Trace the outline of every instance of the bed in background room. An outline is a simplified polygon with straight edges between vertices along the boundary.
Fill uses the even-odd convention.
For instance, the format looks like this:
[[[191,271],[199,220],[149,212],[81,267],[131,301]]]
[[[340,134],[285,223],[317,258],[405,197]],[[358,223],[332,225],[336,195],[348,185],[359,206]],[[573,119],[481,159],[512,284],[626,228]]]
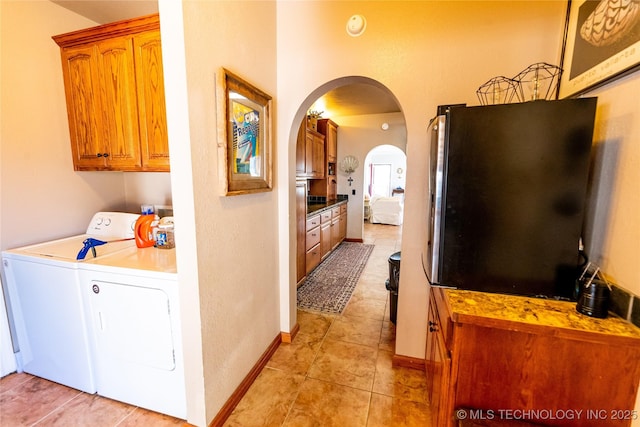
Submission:
[[[371,198],[370,205],[370,223],[376,223],[394,225],[401,225],[403,221],[403,211],[404,207],[403,202],[403,197],[383,197],[375,196]]]

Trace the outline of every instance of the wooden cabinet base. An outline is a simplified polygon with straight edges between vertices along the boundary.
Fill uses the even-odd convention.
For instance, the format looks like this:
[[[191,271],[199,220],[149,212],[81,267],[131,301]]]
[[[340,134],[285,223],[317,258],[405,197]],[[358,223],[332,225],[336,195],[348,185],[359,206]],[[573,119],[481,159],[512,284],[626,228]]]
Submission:
[[[640,376],[640,330],[618,319],[600,320],[579,317],[575,310],[575,303],[553,302],[547,314],[543,303],[535,302],[539,310],[528,313],[532,321],[520,322],[501,314],[522,300],[507,301],[519,297],[506,296],[500,312],[488,310],[486,315],[470,314],[451,304],[446,293],[462,292],[432,288],[431,305],[429,309],[426,360],[428,394],[437,417],[434,426],[440,427],[462,425],[474,426],[533,425],[583,427],[630,426],[633,418],[640,416],[634,409]],[[483,302],[479,293],[466,293],[458,300],[478,304]],[[554,326],[552,320],[559,312],[560,316],[571,321],[573,328]],[[458,424],[457,411],[472,408],[464,416],[466,424]]]

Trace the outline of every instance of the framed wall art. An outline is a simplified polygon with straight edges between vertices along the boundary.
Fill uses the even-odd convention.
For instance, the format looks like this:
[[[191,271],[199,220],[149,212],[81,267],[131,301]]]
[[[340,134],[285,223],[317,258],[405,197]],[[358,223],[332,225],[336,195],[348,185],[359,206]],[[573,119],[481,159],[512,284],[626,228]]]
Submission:
[[[271,154],[272,148],[271,111],[272,97],[224,68],[221,68],[217,74],[218,146],[220,187],[223,195],[228,196],[267,191],[272,191],[272,165]]]
[[[560,83],[559,98],[571,97],[611,81],[637,69],[640,62],[640,2],[636,0],[570,0],[568,4],[566,28],[562,57],[562,67],[563,71]]]

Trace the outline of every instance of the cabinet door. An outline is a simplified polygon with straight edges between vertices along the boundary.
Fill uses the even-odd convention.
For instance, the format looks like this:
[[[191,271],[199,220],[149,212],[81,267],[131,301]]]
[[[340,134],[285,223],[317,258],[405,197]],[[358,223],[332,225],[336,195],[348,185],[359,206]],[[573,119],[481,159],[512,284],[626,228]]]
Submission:
[[[307,131],[305,134],[305,175],[309,177],[314,177],[315,173],[313,160],[314,156],[314,136],[311,132]]]
[[[324,178],[325,174],[325,156],[324,137],[319,134],[314,134],[313,137],[312,167],[312,173],[315,178]]]
[[[331,233],[331,220],[327,223],[322,224],[321,229],[321,258],[324,259],[330,252],[332,248]]]
[[[433,409],[433,427],[449,426],[447,420],[448,407],[447,402],[448,396],[451,360],[446,349],[445,342],[438,318],[436,305],[433,298],[431,297],[428,312],[428,324],[425,357],[425,367],[427,379],[427,394],[430,405]]]
[[[305,246],[306,240],[306,204],[307,190],[306,181],[298,181],[296,184],[296,234],[297,238],[296,259],[297,283],[300,283],[306,274],[306,250]]]
[[[326,136],[327,162],[330,163],[335,163],[337,158],[337,126],[333,122],[329,121],[327,124],[327,132]]]
[[[340,218],[339,216],[333,219],[332,218],[331,229],[331,235],[332,249],[334,249],[338,246],[341,241],[340,240]]]
[[[61,54],[63,67],[63,73],[73,161],[75,170],[92,169],[105,169],[106,162],[103,153],[107,152],[107,148],[104,144],[105,140],[101,138],[100,131],[101,126],[100,113],[101,109],[99,99],[94,89],[99,87],[99,77],[96,51],[93,46],[81,46],[62,50]]]
[[[310,130],[306,130],[305,149],[306,175],[313,178],[324,178],[324,139],[322,135]]]
[[[128,37],[121,37],[98,42],[97,47],[98,68],[100,73],[99,89],[95,91],[100,94],[102,122],[100,138],[108,143],[108,151],[102,155],[107,155],[107,162],[110,168],[121,170],[132,170],[141,165],[140,158],[140,150],[137,103],[136,96],[136,80],[134,64],[132,38]]]
[[[296,145],[296,177],[303,177],[307,176],[306,165],[306,122],[307,121],[303,120],[298,132],[298,135]]]
[[[307,251],[306,256],[306,270],[307,274],[309,273],[316,267],[320,264],[321,260],[321,251],[320,242],[311,249]]]
[[[140,131],[141,162],[144,170],[163,171],[169,171],[169,151],[166,118],[166,110],[160,31],[151,31],[133,36],[135,55],[135,63]]]
[[[346,212],[340,215],[339,232],[339,240],[342,241],[346,238],[347,222],[347,216]]]

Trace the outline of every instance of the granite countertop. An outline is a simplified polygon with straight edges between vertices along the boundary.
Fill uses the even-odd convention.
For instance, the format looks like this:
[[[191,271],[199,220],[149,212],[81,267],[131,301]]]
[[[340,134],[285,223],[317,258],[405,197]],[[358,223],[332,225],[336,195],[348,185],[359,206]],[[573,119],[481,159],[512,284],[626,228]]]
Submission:
[[[519,323],[526,329],[526,325],[543,326],[581,332],[605,334],[609,336],[630,338],[640,340],[640,329],[631,323],[611,313],[604,319],[594,318],[577,312],[575,302],[492,293],[446,289],[445,294],[454,322],[464,322],[466,318],[484,318],[503,323],[507,327],[516,327]]]
[[[339,199],[325,202],[315,202],[307,204],[307,217],[320,212],[324,210],[332,208],[343,203],[347,203],[348,200]]]

